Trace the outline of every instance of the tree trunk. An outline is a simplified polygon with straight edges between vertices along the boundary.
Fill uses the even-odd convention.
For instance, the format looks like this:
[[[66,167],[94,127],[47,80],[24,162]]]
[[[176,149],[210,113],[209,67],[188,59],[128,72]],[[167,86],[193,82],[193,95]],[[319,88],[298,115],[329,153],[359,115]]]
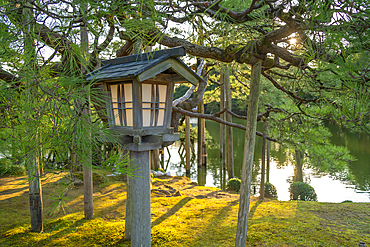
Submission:
[[[222,124],[220,124],[220,156],[222,159],[222,163],[223,169],[227,170],[226,169],[226,159],[227,155],[226,150],[226,126]],[[225,85],[224,80],[225,80],[224,76],[224,72],[222,69],[221,73],[220,78],[221,87],[220,85],[221,92],[220,101],[220,111],[224,110],[225,108]],[[220,116],[222,120],[226,120],[226,113],[224,113]]]
[[[202,166],[203,165],[202,160],[203,162],[203,143],[204,125],[204,119],[200,118],[198,118],[198,138],[197,136],[198,142],[198,167]],[[198,107],[198,113],[204,113],[203,103],[203,99],[202,99],[199,104]]]
[[[27,154],[26,167],[28,171],[29,183],[29,199],[30,205],[31,227],[31,232],[43,232],[43,210],[42,187],[40,179],[40,168],[39,164],[40,160],[39,158],[40,152],[35,152],[29,151]],[[36,69],[35,64],[36,60],[36,56],[35,49],[33,45],[34,41],[31,34],[32,30],[32,20],[34,17],[33,11],[30,9],[24,8],[22,12],[23,12],[23,19],[24,27],[23,31],[24,35],[24,52],[25,56],[24,65],[25,65],[24,69],[28,72],[30,71],[34,73]],[[34,93],[38,91],[37,90],[33,82],[33,79],[29,78],[26,82],[26,90],[27,96],[30,101],[33,101],[34,97]],[[31,147],[30,150],[41,150],[40,143],[40,134],[37,130],[35,136],[37,140],[33,143],[39,147]],[[26,3],[27,7],[31,4]]]
[[[85,219],[93,219],[93,190],[92,167],[92,157],[91,150],[88,150],[88,155],[87,153],[83,161],[83,170],[84,192],[84,211]],[[82,54],[81,69],[81,73],[84,74],[87,72],[88,56],[88,37],[86,20],[87,19],[83,18],[83,23],[81,26],[80,34],[81,38],[81,48]],[[90,115],[90,104],[88,101],[87,107],[85,103],[82,110],[82,117],[86,120],[87,124],[86,125],[90,132],[91,131],[90,126],[91,122]],[[86,11],[87,7],[86,5],[82,4],[81,8],[83,12]],[[91,139],[91,134],[87,138]]]
[[[265,180],[265,166],[266,156],[265,158],[266,150],[266,121],[264,118],[263,123],[263,139],[262,144],[261,167],[261,176],[260,193],[260,200],[264,200],[264,196]]]
[[[157,149],[155,150],[151,150],[152,158],[152,163],[153,161],[152,167],[154,170],[158,170],[160,167],[159,152],[159,150]]]
[[[266,163],[266,181],[269,182],[270,168],[270,156],[271,144],[270,140],[267,140],[267,146]],[[266,124],[267,128],[266,131],[266,135],[270,134],[269,133],[269,128],[268,119],[266,119]]]
[[[32,157],[29,162],[28,169],[28,174],[30,179],[29,182],[29,196],[30,204],[31,226],[31,232],[43,232],[43,207],[42,190],[40,178],[39,169],[38,159]]]
[[[303,176],[302,165],[303,167],[302,160],[302,155],[300,150],[295,150],[296,158],[295,176],[295,182],[303,182]]]
[[[190,144],[191,146],[190,139],[190,118],[189,116],[185,116],[185,125],[186,123],[185,132],[185,140],[186,158],[186,167],[185,165],[186,171],[186,176],[189,177],[190,175]]]
[[[149,152],[150,162],[151,166],[150,167],[151,170],[155,170],[154,167],[154,155],[152,151],[154,150],[150,150]]]
[[[228,173],[228,177],[229,179],[234,178],[234,169],[233,148],[233,131],[231,126],[227,126],[226,128],[227,132],[227,147]],[[230,80],[227,66],[225,69],[224,78],[224,82],[226,94],[226,108],[231,111],[232,111],[232,98]],[[232,116],[230,114],[226,114],[226,121],[230,122],[231,124],[232,120]]]
[[[41,134],[37,137],[39,137],[39,150],[38,157],[39,163],[38,161],[39,167],[39,171],[41,177],[44,173],[44,169],[43,154],[42,142],[42,138]]]
[[[198,186],[204,186],[206,183],[206,173],[207,175],[206,167],[198,167],[197,172],[198,172],[197,174]]]
[[[83,161],[83,174],[84,194],[84,213],[85,219],[89,220],[93,218],[93,184],[92,163],[92,159],[91,146],[89,151],[88,149],[86,156],[84,155],[85,156]],[[90,115],[90,108],[85,106],[83,107],[82,114],[82,115],[87,117],[85,118],[87,122],[85,126],[91,131],[90,126],[91,122]],[[85,137],[91,139],[90,132],[89,135]],[[88,106],[90,105],[88,102]]]
[[[220,111],[223,111],[225,107],[224,103],[225,103],[224,85],[223,80],[224,80],[223,75],[223,71],[221,71],[220,80]],[[223,136],[224,138],[224,125],[222,124],[220,124],[220,156],[222,159],[224,155],[223,150],[224,152],[223,144],[224,146],[224,141]],[[220,118],[224,120],[223,118],[224,114],[222,114],[221,113]]]
[[[238,220],[236,238],[235,247],[245,247],[247,238],[248,219],[251,190],[251,185],[253,162],[254,151],[256,131],[257,119],[258,106],[258,102],[260,91],[261,60],[252,65],[250,89],[247,118],[246,133],[242,170],[241,183],[240,200],[238,216]]]
[[[92,219],[93,217],[93,184],[92,167],[91,152],[87,155],[90,157],[86,157],[83,168],[83,174],[84,194],[84,211],[85,219]]]
[[[203,166],[207,166],[207,146],[205,138],[205,119],[202,119],[203,125],[204,126],[203,129],[204,130],[203,132],[203,136],[202,153],[202,164]],[[203,108],[204,110],[204,106],[203,104]]]
[[[163,147],[160,151],[161,159],[161,166],[163,170],[164,168],[164,149]]]

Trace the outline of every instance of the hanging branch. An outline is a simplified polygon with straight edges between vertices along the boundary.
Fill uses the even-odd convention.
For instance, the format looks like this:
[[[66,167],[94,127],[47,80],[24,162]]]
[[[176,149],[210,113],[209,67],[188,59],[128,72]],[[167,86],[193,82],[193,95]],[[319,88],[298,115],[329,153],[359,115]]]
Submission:
[[[272,112],[282,112],[286,113],[285,111],[279,108],[275,108],[273,107],[269,104],[265,104],[269,109],[265,110],[267,111],[263,113],[258,115],[257,117],[257,121],[262,121],[260,120],[264,117],[268,117],[271,111]],[[218,112],[214,114],[213,115],[213,116],[217,116],[222,114],[226,112],[227,113],[228,113],[234,117],[240,119],[242,119],[247,120],[247,116],[242,116],[235,113],[226,108],[222,109],[224,110]]]
[[[177,106],[180,103],[188,99],[194,91],[196,87],[195,85],[192,85],[185,94],[181,97],[173,101],[173,106]],[[205,64],[205,60],[203,59],[202,59],[197,69],[197,75],[200,77]]]

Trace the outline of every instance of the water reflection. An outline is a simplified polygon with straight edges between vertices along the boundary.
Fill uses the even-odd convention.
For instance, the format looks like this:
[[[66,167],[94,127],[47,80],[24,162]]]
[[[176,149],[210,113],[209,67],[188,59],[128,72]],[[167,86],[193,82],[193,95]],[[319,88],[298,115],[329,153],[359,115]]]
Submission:
[[[349,164],[349,172],[353,175],[351,179],[346,181],[341,181],[326,174],[319,173],[303,165],[303,175],[304,181],[310,184],[314,187],[318,196],[318,200],[322,202],[341,202],[346,200],[350,200],[354,202],[370,202],[370,166],[368,158],[370,154],[370,136],[366,134],[355,134],[351,133],[346,130],[333,125],[327,124],[327,126],[333,134],[332,138],[332,142],[337,145],[345,145],[358,160]],[[199,185],[212,186],[224,189],[227,181],[227,171],[223,170],[219,150],[220,128],[218,123],[211,121],[206,121],[206,127],[212,139],[207,147],[208,157],[207,169],[198,169],[196,162],[196,157],[192,157],[190,176],[191,180],[198,182]],[[294,164],[295,162],[294,155],[290,153],[280,144],[271,142],[271,154],[269,174],[269,180],[277,188],[279,200],[289,200],[289,184],[293,181],[295,173]],[[165,152],[165,163],[169,162],[168,170],[177,175],[181,176],[185,176],[185,164],[184,159],[178,153],[180,143],[176,143],[169,148],[171,157]],[[234,152],[235,176],[241,178],[241,173],[245,135],[245,131],[234,128],[233,134],[234,142]],[[252,178],[252,188],[256,187],[257,194],[260,181],[260,171],[262,138],[257,137],[255,151]],[[237,123],[244,124],[243,121],[236,120]],[[263,126],[258,126],[259,131]]]
[[[345,129],[331,124],[325,124],[329,128],[333,135],[331,139],[334,144],[341,145],[348,147],[352,155],[356,157],[357,161],[351,162],[350,161],[349,168],[353,176],[352,184],[354,184],[356,189],[362,191],[370,191],[370,159],[369,161],[370,153],[370,135],[363,133],[352,133]]]

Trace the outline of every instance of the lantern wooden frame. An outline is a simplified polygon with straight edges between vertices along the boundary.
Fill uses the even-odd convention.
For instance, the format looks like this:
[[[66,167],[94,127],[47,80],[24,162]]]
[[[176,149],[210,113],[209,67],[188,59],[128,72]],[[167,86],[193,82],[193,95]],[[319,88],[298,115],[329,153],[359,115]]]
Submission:
[[[87,76],[87,80],[95,80],[97,84],[102,84],[104,89],[107,93],[107,100],[106,104],[109,114],[109,128],[113,131],[121,136],[122,143],[127,150],[136,151],[152,150],[161,148],[168,143],[179,139],[178,134],[170,127],[174,87],[175,83],[190,82],[196,86],[202,79],[180,60],[178,56],[186,55],[185,48],[180,47],[171,49],[107,60],[102,62],[102,68],[91,73]],[[147,95],[148,91],[151,95]]]

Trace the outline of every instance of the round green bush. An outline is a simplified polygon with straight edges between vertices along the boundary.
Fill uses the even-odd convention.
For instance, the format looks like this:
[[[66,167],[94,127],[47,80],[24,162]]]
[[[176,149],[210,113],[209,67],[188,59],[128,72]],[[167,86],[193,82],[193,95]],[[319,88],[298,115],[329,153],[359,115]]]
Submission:
[[[294,200],[311,201],[317,201],[317,196],[313,187],[306,183],[302,182],[293,182],[290,186],[289,190],[290,192],[290,200]]]
[[[277,193],[276,187],[272,184],[268,182],[267,183],[266,181],[264,190],[265,196],[265,197],[276,198],[278,198]]]
[[[241,184],[241,180],[237,178],[233,178],[229,180],[226,185],[227,188],[233,190],[237,192],[239,192]]]

